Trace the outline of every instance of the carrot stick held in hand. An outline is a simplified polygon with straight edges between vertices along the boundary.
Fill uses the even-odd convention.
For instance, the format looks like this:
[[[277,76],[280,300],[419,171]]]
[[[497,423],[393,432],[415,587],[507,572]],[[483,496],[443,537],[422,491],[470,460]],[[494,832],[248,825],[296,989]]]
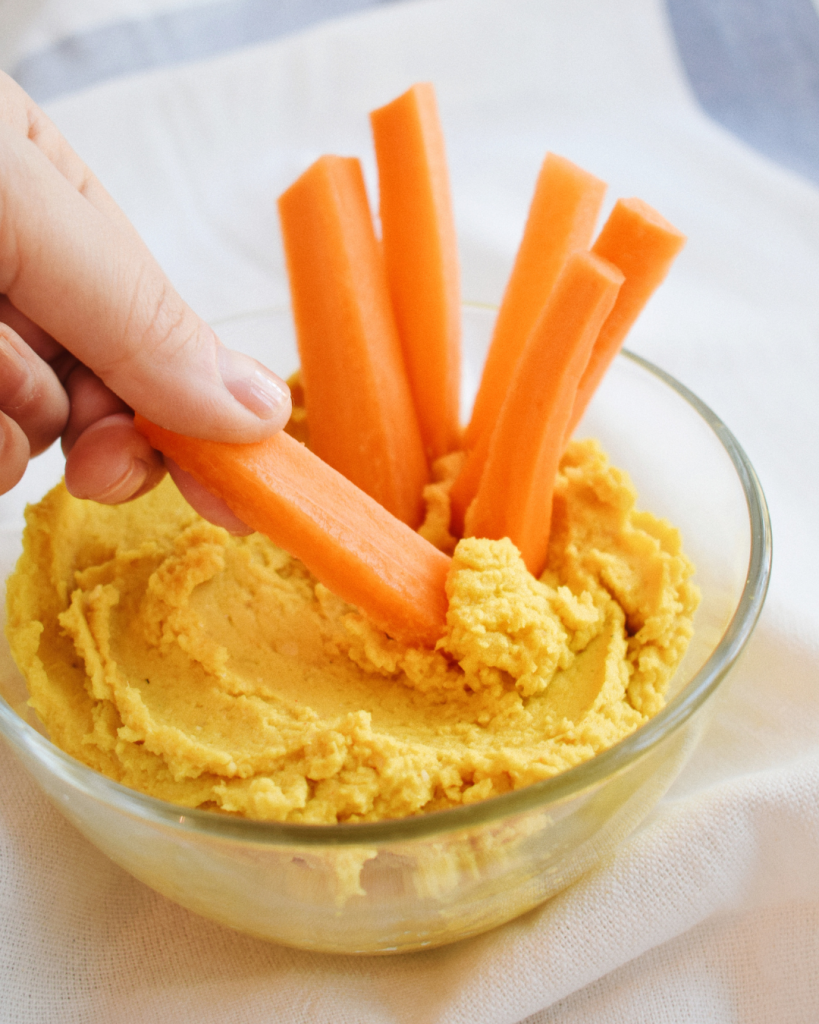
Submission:
[[[447,603],[444,584],[451,560],[297,441],[283,432],[257,444],[237,445],[194,439],[174,433],[136,416],[136,426],[156,449],[164,453],[226,504],[245,523],[264,534],[302,562],[329,589],[364,612],[387,633],[408,643],[432,647],[444,631]]]
[[[421,82],[387,105],[371,112],[370,116],[378,167],[383,250],[392,301],[413,397],[428,458],[432,460],[449,453],[460,446],[459,398],[460,376],[460,290],[457,245],[444,144],[433,86]]]
[[[417,527],[422,513],[422,489],[428,478],[428,468],[387,287],[382,255],[375,235],[359,160],[325,155],[315,162],[278,200],[292,298],[312,450],[406,524]]]

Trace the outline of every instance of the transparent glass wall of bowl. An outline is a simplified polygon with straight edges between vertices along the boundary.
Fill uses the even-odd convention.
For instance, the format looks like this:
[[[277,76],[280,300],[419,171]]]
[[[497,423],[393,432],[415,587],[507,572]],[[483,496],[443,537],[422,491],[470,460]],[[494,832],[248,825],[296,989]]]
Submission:
[[[393,837],[335,845],[326,834],[332,827],[307,829],[314,842],[286,842],[200,830],[182,808],[166,821],[139,812],[141,808],[103,798],[24,748],[19,751],[25,764],[58,809],[98,848],[136,878],[188,909],[254,936],[302,948],[329,952],[374,954],[407,951],[439,945],[488,930],[527,911],[557,893],[609,855],[655,805],[686,760],[702,729],[702,712],[620,771],[567,796],[464,828],[449,830],[444,820],[432,821],[430,834],[404,840],[400,823],[392,823]]]
[[[136,877],[193,911],[245,932],[295,946],[333,952],[386,953],[438,945],[484,931],[522,913],[560,891],[609,855],[656,805],[691,754],[714,706],[713,698],[747,642],[762,607],[770,569],[771,537],[764,497],[742,451],[717,418],[680,385],[634,356],[617,359],[577,434],[598,437],[614,463],[631,473],[642,505],[679,526],[685,549],[694,561],[703,598],[695,620],[695,637],[674,682],[672,700],[654,719],[606,752],[552,779],[475,805],[424,817],[372,824],[316,827],[255,822],[174,807],[118,786],[55,749],[26,718],[25,689],[3,642],[0,659],[0,727],[30,773],[57,806],[95,845]],[[265,361],[289,373],[282,361],[292,349],[292,328],[285,312],[276,311],[243,318],[239,326]],[[479,364],[491,329],[491,311],[466,309],[466,365]],[[0,567],[10,572],[20,540],[17,536],[0,551]],[[258,351],[264,338],[275,355],[266,358]]]

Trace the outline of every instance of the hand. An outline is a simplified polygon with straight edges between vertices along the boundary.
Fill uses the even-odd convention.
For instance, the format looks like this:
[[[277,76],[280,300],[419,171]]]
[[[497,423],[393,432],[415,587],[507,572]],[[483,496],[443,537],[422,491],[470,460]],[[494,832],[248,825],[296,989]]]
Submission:
[[[17,484],[29,460],[60,437],[66,458],[65,482],[73,495],[111,504],[133,499],[156,485],[166,471],[162,458],[133,427],[132,409],[171,430],[197,437],[234,442],[258,441],[282,428],[290,415],[290,394],[284,382],[252,358],[224,348],[212,330],[182,300],[117,205],[32,100],[9,77],[0,73],[0,494]],[[228,508],[170,463],[168,467],[186,498],[207,518],[238,533],[246,529]]]

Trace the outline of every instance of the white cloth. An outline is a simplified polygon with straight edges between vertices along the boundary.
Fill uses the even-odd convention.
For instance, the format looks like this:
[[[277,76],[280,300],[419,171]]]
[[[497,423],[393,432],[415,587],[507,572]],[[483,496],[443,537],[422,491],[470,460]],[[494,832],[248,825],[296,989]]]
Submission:
[[[278,304],[287,297],[274,197],[321,151],[361,154],[373,179],[366,113],[420,79],[433,80],[438,92],[450,160],[467,300],[497,301],[510,266],[539,164],[547,148],[564,154],[610,182],[610,196],[640,195],[690,235],[688,247],[631,336],[629,346],[664,367],[698,393],[731,426],[759,472],[771,507],[776,547],[774,575],[763,618],[709,732],[675,785],[648,821],[604,864],[546,905],[487,935],[444,949],[380,960],[316,955],[261,943],[200,919],[134,881],[90,847],[40,795],[5,749],[0,749],[0,1022],[236,1024],[447,1024],[717,1022],[816,1024],[819,1014],[819,620],[815,578],[819,563],[819,402],[819,190],[755,154],[703,117],[688,93],[658,0],[429,0],[386,7],[227,56],[110,82],[47,105],[48,112],[135,222],[189,302],[214,323]],[[59,470],[59,458],[50,452],[0,505],[0,522],[16,526],[24,498],[38,497]]]

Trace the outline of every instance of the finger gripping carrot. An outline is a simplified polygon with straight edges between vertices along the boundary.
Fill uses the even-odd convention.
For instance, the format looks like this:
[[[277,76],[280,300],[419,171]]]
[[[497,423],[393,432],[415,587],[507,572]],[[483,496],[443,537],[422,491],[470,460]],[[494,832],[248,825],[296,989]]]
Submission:
[[[407,643],[432,647],[444,631],[447,607],[445,581],[451,560],[284,431],[256,444],[232,444],[190,438],[176,434],[137,416],[134,423],[150,442],[214,494],[223,499],[239,518],[303,562],[327,588],[365,613],[387,633]]]

